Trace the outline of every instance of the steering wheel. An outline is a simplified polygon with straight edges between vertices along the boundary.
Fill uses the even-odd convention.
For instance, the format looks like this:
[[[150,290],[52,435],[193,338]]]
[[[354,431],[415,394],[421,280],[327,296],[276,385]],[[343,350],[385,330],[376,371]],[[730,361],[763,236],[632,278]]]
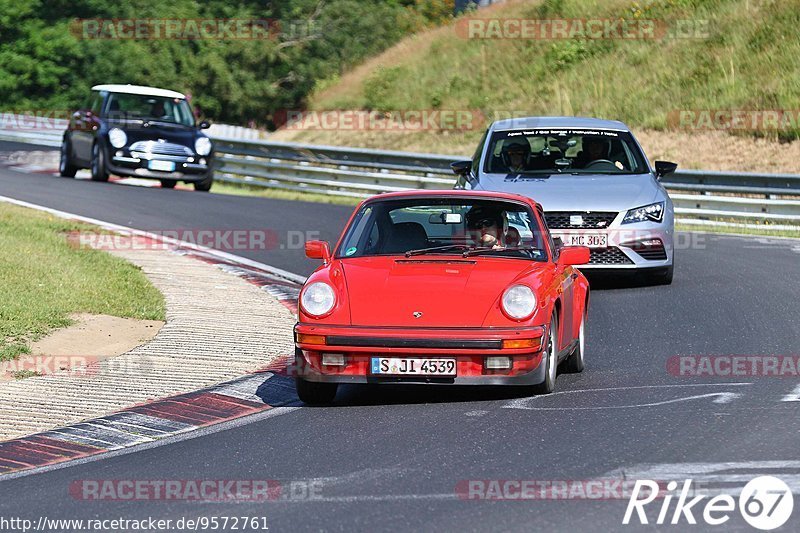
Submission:
[[[590,162],[584,166],[584,169],[588,169],[596,167],[608,166],[613,167],[614,170],[618,170],[618,167],[612,161],[605,159],[598,159]]]

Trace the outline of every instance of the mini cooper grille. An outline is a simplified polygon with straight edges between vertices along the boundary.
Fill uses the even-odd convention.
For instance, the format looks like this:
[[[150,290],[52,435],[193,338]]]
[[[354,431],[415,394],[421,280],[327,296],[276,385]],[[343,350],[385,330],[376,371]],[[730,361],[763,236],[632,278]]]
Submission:
[[[589,264],[631,264],[632,262],[618,247],[611,247],[610,248],[592,249],[590,251],[590,259]]]
[[[191,149],[185,146],[177,144],[165,142],[147,141],[139,141],[132,144],[130,148],[130,152],[142,152],[156,155],[179,156],[191,156],[193,153]]]
[[[547,225],[550,229],[591,229],[608,228],[616,217],[618,213],[614,212],[545,212],[545,217]],[[582,224],[571,225],[571,216],[580,216]]]

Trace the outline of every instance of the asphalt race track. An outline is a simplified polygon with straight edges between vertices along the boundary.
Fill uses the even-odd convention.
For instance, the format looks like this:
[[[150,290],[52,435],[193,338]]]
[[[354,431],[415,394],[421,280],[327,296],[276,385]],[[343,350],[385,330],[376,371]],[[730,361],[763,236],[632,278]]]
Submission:
[[[587,370],[581,375],[559,375],[556,394],[528,399],[516,397],[512,391],[442,388],[343,388],[334,407],[301,407],[276,416],[175,443],[0,482],[2,513],[32,518],[172,518],[211,516],[264,516],[271,531],[372,529],[447,530],[582,531],[591,523],[596,531],[652,530],[661,503],[647,507],[651,525],[621,525],[628,499],[557,499],[553,501],[491,501],[462,499],[456,490],[472,480],[513,480],[564,481],[603,479],[689,479],[706,472],[711,490],[741,474],[749,478],[768,473],[789,482],[800,504],[800,397],[797,377],[677,377],[667,370],[669,358],[680,355],[798,355],[800,344],[800,241],[683,234],[673,286],[649,287],[602,282],[593,293],[587,332]],[[287,236],[289,232],[319,232],[313,236],[334,241],[352,209],[345,207],[126,186],[22,173],[0,168],[0,195],[140,229],[206,228],[269,229],[280,235],[281,248],[240,252],[243,256],[306,276],[316,267]],[[71,481],[90,479],[201,479],[224,480],[277,479],[285,486],[314,480],[321,489],[316,499],[298,497],[266,503],[196,503],[177,501],[81,501],[68,493]],[[662,525],[664,531],[753,531],[737,512],[725,526]],[[781,530],[797,532],[800,509]],[[694,516],[702,524],[702,507]]]

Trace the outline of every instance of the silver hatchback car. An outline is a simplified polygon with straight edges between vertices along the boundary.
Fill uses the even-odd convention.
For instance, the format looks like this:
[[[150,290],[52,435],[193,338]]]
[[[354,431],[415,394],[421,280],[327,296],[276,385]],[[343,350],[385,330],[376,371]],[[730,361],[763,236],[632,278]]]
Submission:
[[[486,131],[471,161],[456,162],[451,165],[458,178],[456,188],[516,193],[532,198],[543,206],[545,217],[552,235],[566,245],[589,246],[591,253],[590,263],[580,268],[645,274],[654,284],[668,284],[672,282],[674,266],[674,214],[672,202],[659,179],[677,168],[675,163],[658,161],[651,167],[638,142],[625,124],[617,121],[571,117],[529,117],[496,121]]]

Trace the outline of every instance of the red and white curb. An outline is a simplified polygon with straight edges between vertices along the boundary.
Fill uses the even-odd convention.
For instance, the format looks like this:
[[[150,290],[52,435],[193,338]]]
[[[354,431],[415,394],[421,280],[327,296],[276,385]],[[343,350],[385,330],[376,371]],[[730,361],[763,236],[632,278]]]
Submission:
[[[292,380],[284,371],[289,361],[288,357],[274,366],[273,370],[266,370],[198,391],[177,395],[135,406],[116,413],[60,428],[0,443],[0,476],[53,465],[144,444],[283,406],[299,405]]]
[[[292,378],[288,376],[287,368],[293,358],[288,355],[269,366],[249,375],[193,392],[176,395],[133,406],[115,413],[0,443],[0,477],[133,447],[150,444],[166,438],[195,431],[280,407],[299,405]],[[240,277],[260,287],[290,310],[296,314],[298,294],[305,278],[264,264],[217,250],[86,217],[76,215],[14,199],[0,196],[2,201],[47,212],[63,218],[82,221],[124,234],[143,236],[172,246],[173,252],[194,257]]]

